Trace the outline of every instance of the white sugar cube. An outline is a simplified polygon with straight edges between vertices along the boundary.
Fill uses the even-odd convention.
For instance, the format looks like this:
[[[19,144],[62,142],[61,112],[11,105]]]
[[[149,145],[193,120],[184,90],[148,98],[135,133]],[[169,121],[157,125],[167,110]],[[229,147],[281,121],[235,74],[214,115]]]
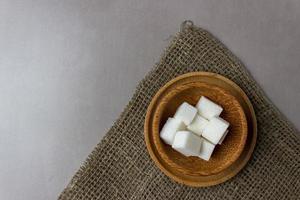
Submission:
[[[222,144],[222,143],[227,135],[229,131],[227,129],[226,131],[220,140],[218,144]]]
[[[207,161],[209,160],[212,154],[215,147],[216,146],[207,140],[203,138],[202,137],[202,142],[199,153],[198,157],[199,157]]]
[[[190,125],[187,126],[187,129],[191,131],[199,136],[201,136],[202,133],[204,129],[209,122],[208,120],[204,118],[197,114],[196,116]]]
[[[189,125],[193,120],[197,113],[197,109],[191,105],[185,102],[178,107],[178,108],[174,116],[174,118],[181,120],[185,125]]]
[[[202,95],[196,106],[200,115],[204,117],[209,120],[214,117],[217,116],[219,116],[223,110],[223,108],[217,104],[207,98],[203,96]]]
[[[172,145],[173,148],[179,152],[186,156],[195,156],[199,155],[200,147],[201,147],[202,139],[189,131],[178,131],[175,136],[174,141]]]
[[[225,133],[228,127],[229,127],[229,123],[221,118],[219,117],[213,117],[209,122],[205,128],[202,134],[203,137],[208,140],[214,144],[218,144],[220,140]]]
[[[160,136],[164,142],[170,145],[172,145],[175,135],[177,131],[183,130],[187,127],[183,124],[183,122],[177,119],[172,118],[168,118],[168,119],[164,125],[161,131],[160,132]]]

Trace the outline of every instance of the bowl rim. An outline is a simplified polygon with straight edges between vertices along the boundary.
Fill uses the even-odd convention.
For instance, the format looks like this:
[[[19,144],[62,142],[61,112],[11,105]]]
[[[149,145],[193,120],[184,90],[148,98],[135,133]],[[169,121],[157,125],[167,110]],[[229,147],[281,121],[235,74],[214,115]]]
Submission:
[[[246,164],[249,160],[253,152],[256,143],[257,135],[257,123],[255,113],[252,105],[249,99],[243,90],[235,83],[229,79],[219,74],[208,72],[201,71],[199,72],[191,72],[180,75],[171,80],[161,87],[152,99],[147,109],[144,126],[144,135],[147,148],[149,154],[152,159],[158,168],[169,177],[177,182],[190,186],[197,187],[203,187],[215,185],[223,182],[231,178],[237,174]],[[225,176],[218,179],[205,182],[202,182],[190,180],[184,180],[179,177],[171,172],[165,167],[157,157],[154,152],[155,151],[152,147],[149,130],[148,131],[151,120],[151,115],[153,115],[152,111],[157,102],[156,101],[159,96],[170,86],[179,80],[187,78],[192,76],[208,76],[223,80],[231,86],[238,91],[241,96],[249,109],[252,120],[251,119],[252,125],[252,135],[250,147],[247,154],[244,159],[242,159],[237,168],[230,173]],[[233,165],[235,161],[231,164]],[[243,152],[244,150],[240,151]]]

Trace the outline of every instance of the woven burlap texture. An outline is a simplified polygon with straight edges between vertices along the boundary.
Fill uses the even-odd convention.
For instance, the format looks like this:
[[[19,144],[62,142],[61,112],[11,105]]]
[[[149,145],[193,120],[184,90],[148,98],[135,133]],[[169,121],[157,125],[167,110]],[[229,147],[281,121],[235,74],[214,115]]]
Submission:
[[[179,200],[202,199],[278,199],[300,199],[300,140],[297,136],[298,132],[278,111],[265,95],[261,89],[245,69],[239,60],[222,44],[208,32],[188,23],[173,39],[158,63],[139,84],[131,100],[119,118],[89,156],[85,162],[59,197],[60,200],[75,199],[143,199],[147,200],[162,199]],[[230,79],[239,85],[247,94],[253,105],[257,116],[258,126],[258,140],[253,156],[244,169],[233,178],[220,185],[204,188],[193,188],[176,183],[162,173],[154,164],[148,154],[144,140],[143,129],[146,110],[153,96],[165,83],[182,74],[193,71],[206,71],[218,73]]]

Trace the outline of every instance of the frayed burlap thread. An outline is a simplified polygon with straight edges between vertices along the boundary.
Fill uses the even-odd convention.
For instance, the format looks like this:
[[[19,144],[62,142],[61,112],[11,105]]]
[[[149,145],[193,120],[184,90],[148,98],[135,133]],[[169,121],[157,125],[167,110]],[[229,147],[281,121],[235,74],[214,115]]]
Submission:
[[[268,99],[262,90],[245,69],[241,63],[229,50],[207,31],[196,27],[190,23],[185,23],[181,31],[175,36],[157,64],[139,84],[131,100],[121,115],[102,140],[96,147],[59,197],[60,200],[97,199],[105,200],[118,199],[141,199],[145,200],[164,199],[182,199],[186,200],[195,199],[228,199],[232,200],[241,199],[300,199],[300,140],[298,136],[299,132],[294,128]],[[239,85],[249,97],[254,107],[257,116],[258,126],[258,138],[256,147],[251,159],[244,169],[233,178],[220,185],[204,188],[192,188],[176,183],[163,174],[154,164],[149,156],[144,142],[143,127],[146,110],[153,96],[165,83],[182,74],[194,71],[208,71],[217,73],[227,77]]]

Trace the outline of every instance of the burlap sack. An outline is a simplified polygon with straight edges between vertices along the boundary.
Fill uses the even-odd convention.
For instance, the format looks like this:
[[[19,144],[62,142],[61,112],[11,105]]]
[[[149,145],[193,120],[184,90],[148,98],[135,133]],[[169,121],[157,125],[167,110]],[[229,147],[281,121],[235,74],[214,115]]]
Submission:
[[[186,199],[271,199],[300,199],[300,140],[297,135],[298,131],[285,119],[268,99],[262,90],[245,69],[239,60],[223,45],[207,31],[185,23],[182,31],[175,36],[170,45],[165,51],[159,62],[153,69],[139,84],[133,97],[119,118],[106,135],[93,151],[65,189],[58,199],[145,199],[149,200],[158,199]],[[192,71],[211,71],[227,77],[239,85],[246,93],[252,102],[257,116],[258,124],[258,141],[252,158],[243,170],[236,176],[223,184],[206,188],[192,188],[173,182],[156,167],[148,155],[145,145],[143,131],[144,119],[147,107],[155,93],[167,82],[177,76]]]

